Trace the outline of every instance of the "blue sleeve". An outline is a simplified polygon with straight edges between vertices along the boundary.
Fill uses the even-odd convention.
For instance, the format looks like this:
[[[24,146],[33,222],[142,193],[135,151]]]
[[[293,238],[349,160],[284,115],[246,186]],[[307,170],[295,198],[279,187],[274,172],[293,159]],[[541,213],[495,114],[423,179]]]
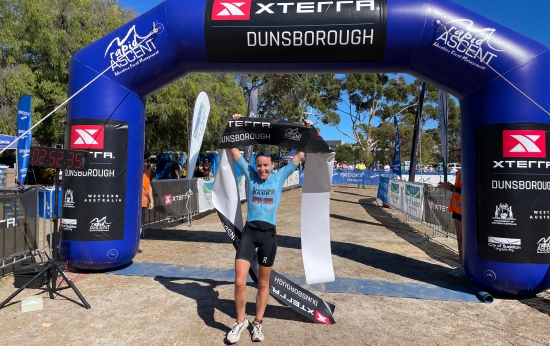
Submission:
[[[249,170],[251,166],[245,160],[242,155],[236,162],[236,163],[239,168],[243,173],[243,174],[247,180],[248,181],[250,181],[250,170]]]
[[[298,166],[298,165],[294,163],[295,162],[291,160],[290,162],[278,171],[279,179],[283,181],[287,179]]]

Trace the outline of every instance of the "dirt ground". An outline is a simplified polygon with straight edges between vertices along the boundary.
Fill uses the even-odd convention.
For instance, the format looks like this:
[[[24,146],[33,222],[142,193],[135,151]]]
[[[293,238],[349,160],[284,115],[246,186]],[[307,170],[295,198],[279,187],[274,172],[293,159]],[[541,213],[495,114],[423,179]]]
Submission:
[[[223,345],[225,335],[234,319],[233,283],[210,280],[192,280],[113,275],[102,273],[70,274],[76,278],[76,285],[93,308],[87,310],[75,303],[78,299],[71,290],[64,290],[62,295],[51,301],[42,290],[26,290],[9,305],[0,311],[0,345],[42,344],[61,345]],[[508,299],[496,297],[492,304],[417,299],[343,293],[313,292],[322,298],[336,305],[334,326],[313,324],[270,297],[264,321],[265,345],[546,345],[550,343],[550,297],[546,291],[529,299]],[[401,221],[403,217],[378,206],[374,197],[377,190],[334,186],[331,195],[331,234],[334,269],[337,277],[405,283],[421,283],[439,286],[468,283],[445,275],[450,268],[457,265],[456,240],[442,236],[429,240],[424,234],[431,234],[432,230],[418,224],[408,225]],[[191,227],[183,224],[168,228],[148,231],[140,246],[143,251],[133,261],[233,269],[234,250],[214,213],[193,222]],[[300,247],[299,217],[301,189],[284,192],[277,221],[279,249],[274,267],[281,274],[304,275]],[[19,299],[41,293],[44,303],[44,310],[20,313]],[[12,275],[0,279],[0,300],[14,292]],[[256,288],[250,285],[247,315],[254,317]],[[243,335],[239,344],[251,344],[250,336]]]

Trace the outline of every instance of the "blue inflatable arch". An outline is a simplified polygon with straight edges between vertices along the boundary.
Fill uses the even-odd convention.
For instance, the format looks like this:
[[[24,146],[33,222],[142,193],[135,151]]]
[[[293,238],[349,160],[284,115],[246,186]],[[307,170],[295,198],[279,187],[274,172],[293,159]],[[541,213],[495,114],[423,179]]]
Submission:
[[[101,73],[100,77],[69,102],[66,147],[91,151],[90,167],[86,172],[66,171],[64,189],[73,195],[64,202],[61,248],[62,256],[76,267],[86,269],[106,269],[129,263],[138,249],[140,229],[140,209],[146,99],[151,94],[188,74],[198,72],[249,73],[341,73],[391,72],[408,73],[450,93],[460,99],[461,113],[463,180],[463,220],[466,273],[478,284],[493,291],[517,295],[535,293],[550,287],[550,217],[548,141],[550,98],[550,53],[547,47],[452,2],[444,0],[314,0],[278,3],[273,0],[241,0],[237,2],[216,0],[168,0],[76,53],[70,67],[69,95],[73,95]]]

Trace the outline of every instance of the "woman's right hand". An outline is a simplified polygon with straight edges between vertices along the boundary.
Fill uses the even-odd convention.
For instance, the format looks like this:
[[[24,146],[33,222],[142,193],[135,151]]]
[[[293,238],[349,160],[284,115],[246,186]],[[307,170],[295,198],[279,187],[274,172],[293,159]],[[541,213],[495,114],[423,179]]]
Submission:
[[[242,117],[242,115],[240,114],[233,114],[232,117],[233,120],[236,120]]]

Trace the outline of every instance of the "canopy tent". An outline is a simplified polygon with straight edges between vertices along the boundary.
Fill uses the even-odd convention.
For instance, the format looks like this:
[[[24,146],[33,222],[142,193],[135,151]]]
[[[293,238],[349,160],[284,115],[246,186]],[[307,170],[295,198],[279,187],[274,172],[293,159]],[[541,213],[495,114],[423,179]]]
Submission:
[[[15,141],[16,137],[2,134],[0,134],[0,149],[4,149],[5,148],[17,150],[17,141]]]
[[[296,151],[294,149],[290,151],[287,154],[281,155],[280,159],[285,159],[289,158],[289,159],[296,155]]]

